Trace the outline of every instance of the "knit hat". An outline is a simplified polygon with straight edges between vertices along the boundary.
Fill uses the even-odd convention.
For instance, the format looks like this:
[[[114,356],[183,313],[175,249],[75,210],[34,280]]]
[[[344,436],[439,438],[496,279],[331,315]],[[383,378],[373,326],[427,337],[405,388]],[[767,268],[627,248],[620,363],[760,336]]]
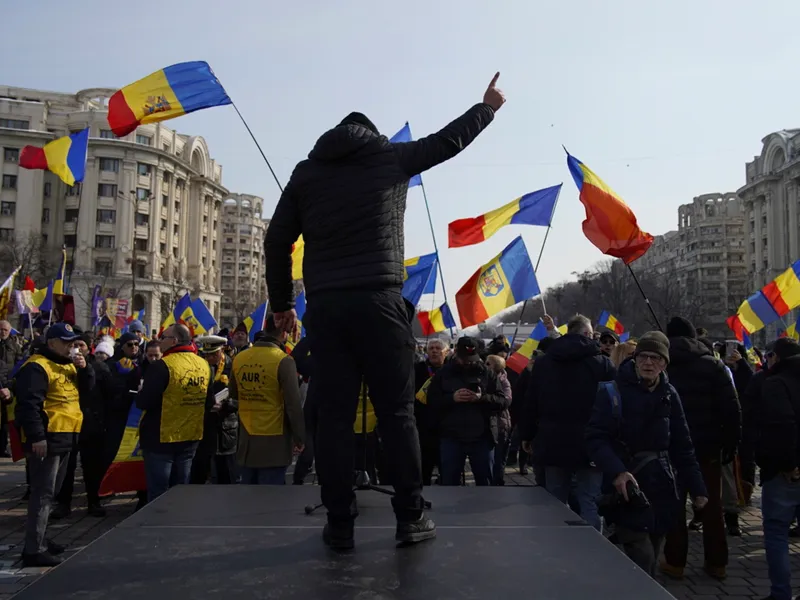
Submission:
[[[362,113],[358,112],[352,112],[339,123],[339,126],[350,125],[356,125],[364,127],[374,133],[379,134],[378,130],[374,123]]]
[[[678,337],[697,338],[697,331],[691,322],[684,318],[680,317],[673,317],[669,322],[667,326],[666,334],[668,338]]]
[[[635,355],[645,352],[651,352],[659,355],[665,359],[668,365],[670,358],[669,353],[670,343],[668,338],[661,331],[651,331],[644,334],[639,340],[635,351]]]
[[[247,327],[245,323],[241,321],[234,330],[233,334],[240,332],[247,333]]]
[[[800,354],[800,344],[792,338],[779,338],[774,342],[774,346],[772,350],[778,358],[782,360]]]
[[[120,337],[118,341],[121,346],[127,343],[132,342],[139,342],[138,338],[135,333],[130,332],[126,332]]]
[[[146,329],[141,321],[137,319],[130,322],[128,326],[128,331],[133,332],[146,333]]]
[[[110,357],[114,355],[114,350],[112,344],[106,341],[105,341],[98,344],[95,348],[94,354],[103,353]]]

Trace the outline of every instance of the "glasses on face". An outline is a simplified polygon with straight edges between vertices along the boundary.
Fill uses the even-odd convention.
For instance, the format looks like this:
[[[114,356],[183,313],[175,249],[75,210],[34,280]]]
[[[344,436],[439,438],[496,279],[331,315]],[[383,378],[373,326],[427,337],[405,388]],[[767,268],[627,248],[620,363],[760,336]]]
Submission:
[[[636,355],[636,360],[644,364],[649,362],[658,365],[664,364],[664,358],[660,355],[640,353],[641,354]]]
[[[134,342],[129,342],[124,345],[128,348],[133,348],[138,346],[139,345]]]

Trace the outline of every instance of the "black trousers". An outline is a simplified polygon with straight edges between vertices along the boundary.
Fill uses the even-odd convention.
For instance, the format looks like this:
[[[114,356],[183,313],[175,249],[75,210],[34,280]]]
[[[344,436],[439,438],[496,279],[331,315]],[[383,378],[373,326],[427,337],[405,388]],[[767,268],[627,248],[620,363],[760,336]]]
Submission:
[[[56,502],[67,507],[71,507],[74,489],[75,472],[79,453],[82,467],[88,505],[94,505],[99,503],[99,490],[101,482],[106,470],[104,450],[105,434],[90,434],[83,433],[79,434],[78,448],[79,452],[71,452],[68,460],[66,473],[60,490],[55,497]]]
[[[362,382],[366,383],[377,417],[389,472],[397,495],[391,500],[398,520],[418,519],[423,509],[420,446],[414,416],[414,375],[413,370],[415,343],[411,328],[413,310],[397,291],[335,291],[315,294],[309,297],[304,321],[314,363],[314,384],[321,392],[315,399],[318,409],[316,456],[322,498],[330,520],[350,521],[358,514],[355,495],[352,489],[355,454],[354,424]],[[355,324],[368,336],[358,339],[352,337]]]
[[[311,471],[314,461],[315,451],[314,453],[316,430],[316,406],[312,399],[313,378],[309,381],[304,408],[304,416],[306,436],[304,448],[296,462],[293,474],[293,484],[298,485],[302,485],[306,477]]]

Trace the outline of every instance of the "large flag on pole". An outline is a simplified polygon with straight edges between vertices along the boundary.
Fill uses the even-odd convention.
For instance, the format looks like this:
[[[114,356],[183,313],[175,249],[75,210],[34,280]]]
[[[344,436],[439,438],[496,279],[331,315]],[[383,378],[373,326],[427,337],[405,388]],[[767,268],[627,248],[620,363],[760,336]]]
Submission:
[[[538,346],[540,342],[548,336],[548,332],[541,318],[527,339],[518,350],[509,356],[506,362],[507,367],[519,374],[525,369]]]
[[[625,330],[623,324],[613,315],[607,311],[603,311],[598,320],[598,326],[603,327],[615,332],[616,334],[621,335]]]
[[[246,328],[250,342],[254,342],[255,335],[264,329],[268,307],[268,303],[264,302],[253,311],[249,316],[245,318],[243,322]]]
[[[109,467],[101,483],[99,493],[102,496],[133,491],[147,490],[143,458],[139,442],[139,424],[142,414],[142,410],[136,407],[134,402],[129,412],[122,440],[113,462]]]
[[[23,147],[19,159],[19,166],[27,169],[48,170],[57,175],[66,184],[71,186],[84,180],[88,148],[89,129],[87,128],[79,132],[53,140],[42,147],[30,146]]]
[[[506,225],[519,224],[545,226],[549,226],[562,185],[563,184],[528,193],[499,208],[477,217],[455,220],[448,225],[449,248],[463,247],[479,243],[486,240]]]
[[[422,295],[426,293],[433,293],[435,289],[438,262],[436,253],[433,253],[412,258],[404,261],[404,284],[402,290],[402,295],[411,303],[415,306],[419,303]]]
[[[122,137],[134,131],[139,125],[172,119],[202,109],[231,104],[231,100],[207,63],[202,60],[171,65],[153,73],[117,91],[109,100],[108,123],[115,135]]]
[[[428,336],[456,327],[455,321],[448,305],[444,302],[441,306],[430,311],[422,311],[416,314],[422,328],[423,335]]]
[[[478,324],[501,311],[527,299],[539,295],[540,290],[532,264],[522,237],[518,236],[497,256],[477,270],[456,294],[456,302],[461,322],[463,328]]]
[[[390,143],[408,143],[413,141],[409,123],[407,121],[404,126],[390,139]],[[411,177],[409,181],[409,188],[422,185],[421,174],[416,174]]]
[[[18,266],[11,274],[0,287],[0,320],[4,320],[8,318],[11,304],[11,299],[14,289],[15,278],[23,266]]]
[[[67,293],[65,280],[67,256],[67,252],[65,247],[62,247],[62,257],[57,276],[54,282],[53,293],[56,295],[64,295]]]
[[[581,161],[567,153],[568,168],[580,192],[579,197],[585,208],[586,217],[582,225],[585,236],[603,253],[623,260],[624,264],[629,264],[644,255],[654,241],[653,236],[641,230],[633,212],[615,192]]]

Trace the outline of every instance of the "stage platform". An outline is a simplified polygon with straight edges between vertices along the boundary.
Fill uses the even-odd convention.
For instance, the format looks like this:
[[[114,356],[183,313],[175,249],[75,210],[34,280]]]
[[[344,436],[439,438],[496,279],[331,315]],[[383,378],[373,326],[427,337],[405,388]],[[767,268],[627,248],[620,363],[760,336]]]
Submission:
[[[304,506],[319,499],[318,486],[177,486],[15,596],[19,600],[87,600],[113,598],[117,600],[177,600],[259,598],[317,600],[350,599],[376,600],[505,599],[516,598],[580,600],[605,598],[647,600],[670,599],[671,595],[542,488],[504,487],[433,487],[425,491],[434,508],[429,513],[438,525],[438,538],[412,547],[397,547],[394,541],[394,520],[388,497],[372,492],[358,492],[361,515],[357,522],[355,552],[338,554],[324,547],[320,534],[325,520],[324,508],[311,516],[304,515]]]

